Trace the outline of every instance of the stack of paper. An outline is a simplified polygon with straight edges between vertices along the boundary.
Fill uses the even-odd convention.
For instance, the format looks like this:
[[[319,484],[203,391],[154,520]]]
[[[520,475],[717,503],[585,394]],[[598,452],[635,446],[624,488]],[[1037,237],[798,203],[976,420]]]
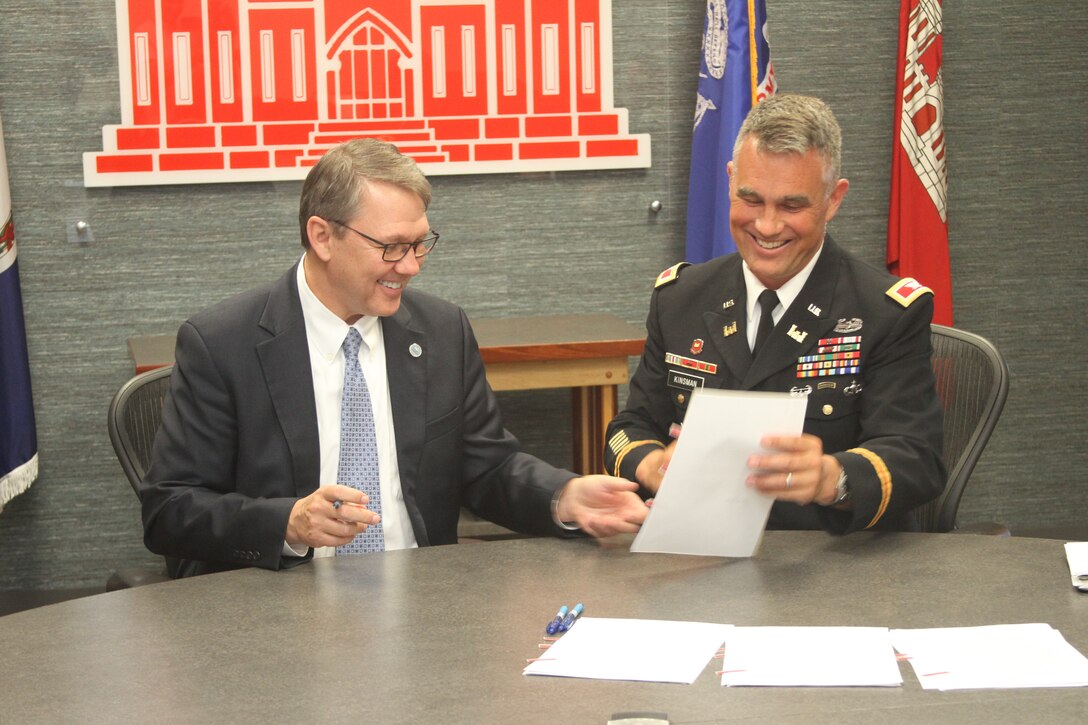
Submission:
[[[735,627],[727,634],[721,684],[727,686],[897,686],[903,684],[888,629],[879,627],[768,627]]]
[[[962,689],[1088,686],[1088,660],[1067,642],[1058,631],[1043,623],[904,630],[891,630],[892,642],[897,650],[907,656],[923,688],[943,690]]]
[[[1088,542],[1066,542],[1065,548],[1073,586],[1082,591],[1088,591]]]
[[[582,618],[539,658],[524,669],[523,674],[600,679],[685,683],[693,683],[720,647],[732,625],[690,622],[631,619]]]

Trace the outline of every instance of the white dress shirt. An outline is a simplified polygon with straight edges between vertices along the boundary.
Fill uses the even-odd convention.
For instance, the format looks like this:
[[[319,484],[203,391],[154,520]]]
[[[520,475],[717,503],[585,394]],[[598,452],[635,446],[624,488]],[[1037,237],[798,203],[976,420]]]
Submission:
[[[306,283],[304,265],[300,262],[297,273],[297,282],[307,336],[316,406],[320,449],[320,486],[337,484],[340,442],[340,416],[344,371],[343,342],[349,326],[320,302]],[[365,315],[353,325],[361,334],[364,343],[360,346],[360,363],[370,395],[374,414],[378,453],[383,527],[386,550],[418,547],[404,500],[400,478],[387,375],[384,341],[380,319]],[[320,547],[315,550],[314,557],[335,555],[335,547]]]
[[[775,291],[778,297],[779,303],[772,311],[772,320],[776,325],[798,295],[809,277],[822,251],[822,243],[819,249],[805,267]],[[756,277],[745,262],[741,263],[746,286],[747,302],[747,336],[750,350],[754,348],[755,339],[762,311],[758,301],[759,296],[766,288]]]

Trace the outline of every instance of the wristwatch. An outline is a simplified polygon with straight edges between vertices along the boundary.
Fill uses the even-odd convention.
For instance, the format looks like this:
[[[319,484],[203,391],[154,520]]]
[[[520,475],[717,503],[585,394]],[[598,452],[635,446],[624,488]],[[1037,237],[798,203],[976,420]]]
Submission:
[[[847,475],[844,468],[840,474],[835,486],[835,499],[827,505],[830,506],[835,506],[843,503],[849,500],[850,496],[850,491],[847,480]]]

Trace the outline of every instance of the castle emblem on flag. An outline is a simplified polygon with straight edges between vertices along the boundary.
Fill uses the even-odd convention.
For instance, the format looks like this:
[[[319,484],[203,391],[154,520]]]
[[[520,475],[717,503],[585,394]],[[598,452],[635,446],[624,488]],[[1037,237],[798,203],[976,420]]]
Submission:
[[[939,4],[922,2],[910,12],[902,93],[903,110],[900,129],[901,143],[916,173],[934,204],[943,222],[947,222],[947,180],[943,123],[943,84],[941,68],[942,26],[941,10]]]

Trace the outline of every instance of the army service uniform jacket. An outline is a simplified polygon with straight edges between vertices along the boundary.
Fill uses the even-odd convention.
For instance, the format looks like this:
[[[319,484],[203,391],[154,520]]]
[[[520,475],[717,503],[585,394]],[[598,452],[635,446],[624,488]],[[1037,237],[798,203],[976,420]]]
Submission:
[[[941,458],[942,416],[931,366],[930,325],[933,310],[931,292],[910,279],[901,280],[856,259],[828,238],[806,283],[754,359],[748,345],[746,291],[740,255],[733,254],[693,266],[679,265],[661,276],[651,298],[646,346],[631,384],[627,407],[608,426],[605,465],[609,473],[634,481],[636,468],[645,455],[668,444],[671,425],[682,422],[694,388],[787,392],[808,397],[804,430],[821,438],[825,453],[833,454],[845,470],[853,504],[853,511],[775,501],[768,524],[770,528],[823,529],[838,533],[868,528],[906,530],[917,529],[911,510],[935,498],[944,489],[945,473]]]

